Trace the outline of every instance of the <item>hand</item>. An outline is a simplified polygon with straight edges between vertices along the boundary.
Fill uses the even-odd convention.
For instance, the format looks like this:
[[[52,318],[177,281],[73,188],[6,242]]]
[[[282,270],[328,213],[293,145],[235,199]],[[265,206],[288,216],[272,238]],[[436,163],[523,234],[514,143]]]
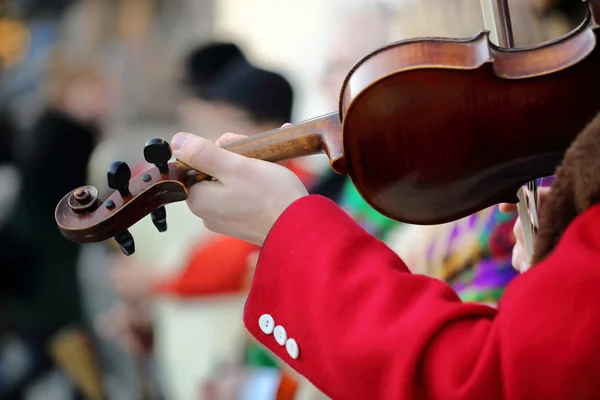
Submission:
[[[139,355],[151,352],[153,331],[152,326],[151,317],[148,309],[142,305],[136,306],[131,304],[117,303],[104,314],[97,318],[95,325],[99,335],[105,339],[114,341],[118,344],[127,352],[135,355]]]
[[[147,301],[151,296],[153,286],[163,277],[155,269],[147,265],[141,265],[138,261],[133,258],[128,258],[119,254],[114,256],[108,266],[108,278],[111,285],[117,296],[129,301]]]
[[[259,246],[263,244],[270,230],[287,207],[300,198],[309,194],[298,177],[290,170],[278,164],[245,157],[223,149],[218,146],[245,138],[245,136],[228,133],[224,135],[214,144],[200,137],[186,133],[177,133],[171,142],[174,154],[179,160],[193,168],[212,176],[216,180],[200,182],[190,188],[187,204],[192,212],[203,220],[205,226],[211,231],[237,238]]]
[[[519,217],[514,224],[513,231],[516,241],[514,248],[513,246],[512,260],[512,264],[515,269],[521,273],[526,271],[530,267],[525,248],[523,232],[523,228]],[[502,203],[499,206],[500,211],[506,213],[513,213],[517,211],[517,204]],[[538,191],[540,198],[540,203],[543,203],[547,197],[550,191],[550,187],[539,187]]]

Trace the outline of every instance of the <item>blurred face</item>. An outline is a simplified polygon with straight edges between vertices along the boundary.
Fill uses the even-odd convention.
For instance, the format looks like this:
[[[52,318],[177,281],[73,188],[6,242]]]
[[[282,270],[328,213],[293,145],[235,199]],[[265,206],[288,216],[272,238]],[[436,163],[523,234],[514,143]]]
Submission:
[[[92,75],[86,76],[74,77],[69,81],[49,99],[52,106],[62,111],[74,119],[84,123],[90,123],[102,125],[110,113],[114,98],[109,81],[103,77]],[[105,129],[98,129],[97,134],[101,135],[96,139],[101,139],[105,133]]]
[[[230,132],[249,136],[279,127],[277,123],[265,123],[261,124],[254,122],[246,111],[231,104],[205,101],[197,98],[188,98],[183,101],[178,108],[178,114],[181,122],[187,131],[213,141],[215,141],[224,133]]]
[[[380,12],[375,9],[366,11],[358,11],[347,14],[342,18],[341,23],[333,33],[333,40],[330,52],[331,56],[321,80],[321,86],[332,105],[336,108],[343,81],[353,65],[362,58],[387,42],[387,26]]]
[[[101,79],[88,79],[84,78],[75,80],[65,89],[64,100],[65,108],[75,116],[85,120],[89,120],[102,119],[108,115],[110,104],[110,91],[106,82]]]
[[[327,66],[321,81],[322,90],[323,90],[332,107],[337,108],[337,104],[343,82],[355,60],[333,59]]]

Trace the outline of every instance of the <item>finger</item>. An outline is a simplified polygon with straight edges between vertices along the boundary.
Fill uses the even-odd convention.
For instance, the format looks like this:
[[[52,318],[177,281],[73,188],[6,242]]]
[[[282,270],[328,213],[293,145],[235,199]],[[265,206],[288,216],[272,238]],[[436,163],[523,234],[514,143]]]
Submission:
[[[197,170],[207,174],[218,180],[222,181],[239,169],[240,164],[247,160],[245,157],[226,150],[203,138],[187,133],[178,133],[173,137],[172,144],[173,152],[177,159]]]
[[[504,213],[513,213],[517,211],[517,204],[504,203],[500,203],[499,206],[499,210]],[[549,187],[538,187],[538,193],[540,197],[540,202],[543,202],[547,197],[549,193],[551,188]]]
[[[520,218],[515,221],[515,223],[513,227],[513,233],[515,237],[516,242],[521,244],[524,243],[524,239],[522,226]]]
[[[248,138],[248,136],[235,134],[236,133],[224,133],[215,143],[216,145],[221,147],[227,144],[235,142],[244,139]]]
[[[512,262],[513,268],[522,273],[526,271],[529,266],[526,255],[525,250],[523,246],[518,243],[513,249],[512,258]]]
[[[513,253],[512,262],[514,268],[521,272],[525,272],[529,265],[524,245],[524,238],[522,226],[520,219],[515,222],[513,229],[513,233],[517,242],[513,248]]]
[[[213,203],[220,198],[219,193],[223,188],[223,184],[218,181],[203,181],[191,186],[188,192],[188,196],[186,202],[191,212],[200,218],[204,218],[206,213],[213,213],[218,212],[219,208]]]
[[[513,213],[517,211],[517,206],[516,204],[504,203],[500,203],[499,206],[499,210],[504,213]]]

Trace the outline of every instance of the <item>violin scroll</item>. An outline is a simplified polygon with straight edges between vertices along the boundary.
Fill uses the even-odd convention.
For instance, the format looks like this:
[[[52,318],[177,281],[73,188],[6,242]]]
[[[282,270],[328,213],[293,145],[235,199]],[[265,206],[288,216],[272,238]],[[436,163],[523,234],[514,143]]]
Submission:
[[[172,156],[172,150],[168,142],[162,139],[154,138],[146,142],[143,153],[146,161],[155,166],[131,178],[131,169],[123,161],[114,161],[107,171],[108,186],[115,190],[103,203],[99,198],[97,189],[90,186],[78,188],[67,194],[58,204],[55,211],[55,218],[60,231],[66,239],[78,243],[100,242],[112,238],[116,240],[124,254],[129,255],[135,253],[135,244],[128,228],[149,214],[153,223],[159,232],[167,231],[166,204],[185,200],[188,196],[188,188],[196,183],[213,178],[208,175],[194,169],[179,161],[169,162]],[[341,154],[341,124],[336,112],[304,123],[263,133],[223,146],[227,150],[247,157],[276,162],[313,154],[323,153],[328,154],[333,170],[344,172],[344,160]]]
[[[144,152],[147,160],[152,160],[156,166],[132,178],[129,166],[121,161],[114,161],[109,167],[107,173],[108,186],[116,191],[104,201],[100,200],[97,188],[90,186],[85,186],[75,189],[66,195],[58,204],[54,215],[59,228],[64,237],[74,242],[81,243],[96,242],[114,238],[125,255],[132,255],[135,251],[135,242],[127,229],[149,213],[159,233],[167,230],[165,204],[186,200],[188,193],[187,188],[197,181],[207,177],[180,162],[168,163],[171,152],[170,145],[162,139],[153,139],[148,141]]]

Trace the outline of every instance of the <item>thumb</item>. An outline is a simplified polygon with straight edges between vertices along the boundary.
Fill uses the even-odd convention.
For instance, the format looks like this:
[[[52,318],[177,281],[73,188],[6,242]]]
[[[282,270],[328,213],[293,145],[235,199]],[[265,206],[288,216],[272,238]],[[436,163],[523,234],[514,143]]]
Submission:
[[[248,138],[248,136],[235,134],[233,133],[224,133],[215,143],[216,145],[222,147],[225,145],[244,139]]]
[[[203,138],[187,133],[180,132],[173,137],[171,147],[176,158],[187,165],[220,181],[237,171],[239,164],[245,157],[226,150]]]

